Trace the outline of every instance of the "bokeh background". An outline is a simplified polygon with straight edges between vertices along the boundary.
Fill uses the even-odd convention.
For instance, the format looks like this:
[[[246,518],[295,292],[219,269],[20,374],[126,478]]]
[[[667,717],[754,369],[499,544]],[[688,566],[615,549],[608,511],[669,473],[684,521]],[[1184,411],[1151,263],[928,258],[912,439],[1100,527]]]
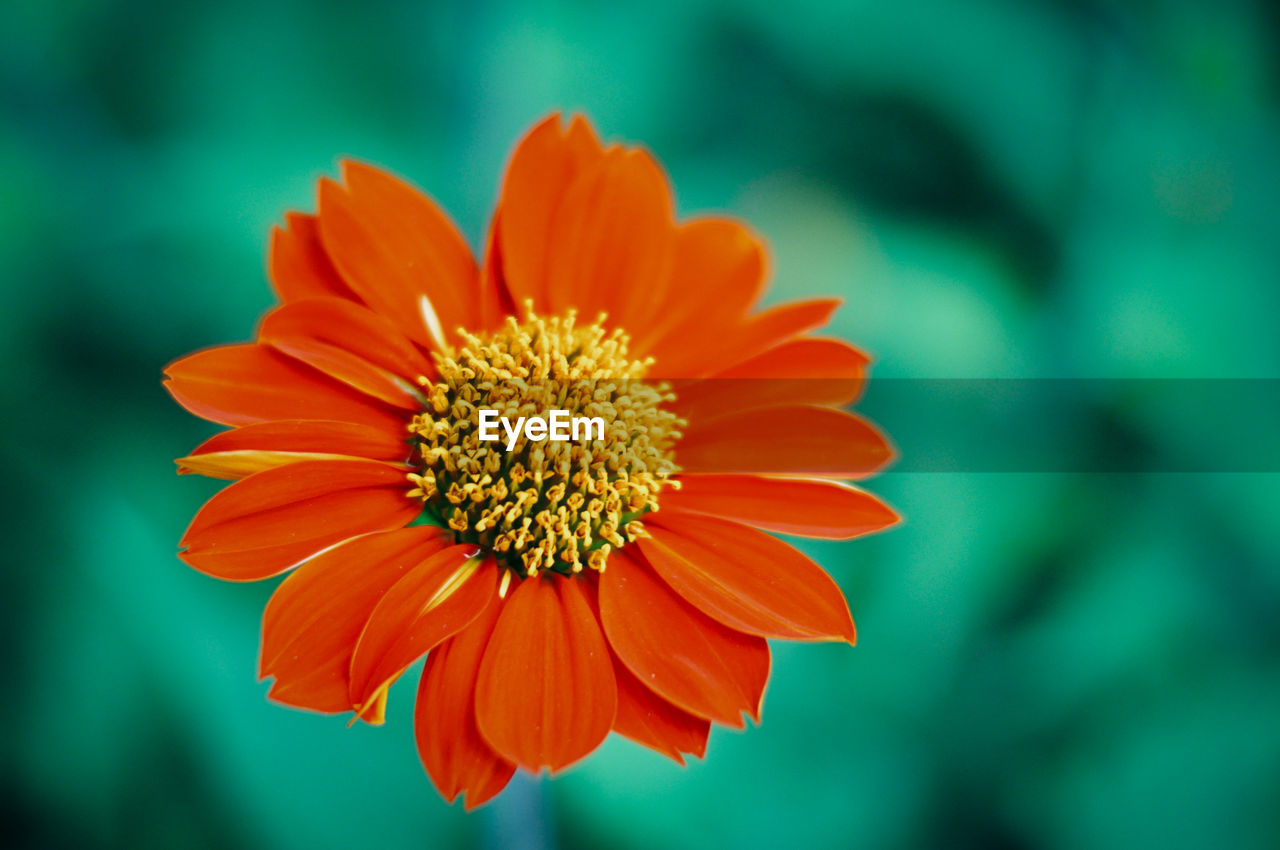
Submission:
[[[174,406],[159,386],[162,366],[196,347],[245,339],[271,299],[264,272],[267,230],[289,208],[311,208],[315,179],[350,154],[390,167],[434,194],[478,245],[513,140],[551,108],[584,109],[606,136],[646,143],[670,170],[682,211],[731,210],[768,235],[776,270],[770,300],[834,293],[848,299],[832,329],[875,353],[878,376],[897,378],[1280,378],[1280,159],[1280,17],[1260,1],[1007,0],[803,3],[660,0],[619,9],[574,2],[196,3],[10,0],[0,7],[0,452],[4,529],[0,841],[23,847],[687,847],[1260,848],[1280,846],[1280,480],[1263,469],[1180,473],[1178,463],[1122,473],[1128,453],[1163,446],[1212,448],[1233,411],[1212,405],[1147,406],[1104,383],[1072,416],[1060,472],[921,468],[903,436],[904,466],[871,484],[908,517],[895,532],[843,545],[805,545],[843,584],[859,624],[859,647],[777,645],[763,727],[713,733],[708,758],[683,770],[622,739],[552,781],[518,783],[507,802],[469,814],[440,802],[412,749],[411,686],[396,687],[387,727],[361,728],[268,704],[255,674],[259,614],[271,587],[218,584],[183,566],[173,554],[186,522],[217,484],[174,476],[172,461],[214,430]],[[1006,439],[972,422],[882,403],[874,383],[865,403],[893,434],[919,433],[961,448]],[[1015,426],[1034,435],[1051,425],[1029,414]]]

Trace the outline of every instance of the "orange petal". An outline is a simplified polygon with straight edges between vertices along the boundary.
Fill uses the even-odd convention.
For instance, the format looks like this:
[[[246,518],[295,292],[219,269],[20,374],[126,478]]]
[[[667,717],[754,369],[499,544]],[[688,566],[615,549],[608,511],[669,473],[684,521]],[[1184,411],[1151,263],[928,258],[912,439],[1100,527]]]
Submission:
[[[640,326],[662,296],[656,288],[669,277],[675,241],[671,196],[660,168],[645,151],[613,148],[571,185],[554,215],[546,259],[549,310],[560,315],[575,307],[585,318],[593,318],[601,311],[608,311],[611,320],[623,329]]]
[[[343,161],[345,188],[327,179],[321,181],[319,195],[319,228],[326,250],[348,285],[374,310],[393,321],[415,342],[438,348],[458,326],[471,327],[476,316],[477,270],[467,245],[443,212],[427,196],[390,174],[359,162]]]
[[[287,576],[273,594],[265,609],[259,671],[260,678],[274,677],[270,698],[289,705],[325,712],[340,712],[352,709],[349,697],[349,670],[355,643],[379,599],[416,563],[447,545],[452,536],[432,526],[418,526],[354,538],[309,560]]]
[[[385,721],[385,715],[387,700],[387,691],[383,690],[379,695],[374,704],[367,708],[364,713],[359,719],[372,726],[377,726],[382,725]]]
[[[180,473],[197,473],[212,477],[236,480],[266,469],[304,460],[366,458],[390,461],[405,461],[411,451],[402,434],[355,423],[312,420],[284,420],[248,425],[217,434],[194,449],[190,456],[178,459]]]
[[[601,574],[599,594],[602,623],[609,642],[617,657],[650,689],[691,714],[738,728],[743,727],[742,711],[757,720],[769,671],[769,651],[764,639],[730,629],[691,606],[658,577],[649,565],[632,559],[629,548],[611,552],[607,569]]]
[[[385,594],[371,614],[359,639],[351,663],[350,700],[359,715],[411,664],[431,649],[469,624],[482,612],[496,593],[497,567],[491,558],[479,558],[479,546],[462,543],[432,554],[412,569]]]
[[[593,751],[607,735],[616,715],[617,691],[610,657],[599,624],[583,594],[580,581],[555,575],[523,579],[508,598],[482,661],[476,691],[476,717],[482,736],[498,753],[535,773],[545,765],[555,772]]]
[[[717,373],[748,360],[766,351],[827,323],[840,303],[839,299],[818,299],[781,305],[762,312],[717,333],[716,346],[707,346],[705,333],[685,337],[682,347],[657,356],[657,361],[652,371],[654,377],[676,378],[701,377]]]
[[[166,388],[181,405],[195,415],[224,425],[243,425],[272,420],[301,419],[335,420],[359,423],[403,434],[405,420],[364,396],[330,380],[320,373],[269,347],[260,345],[235,345],[215,348],[189,355],[166,368]]]
[[[759,473],[854,478],[867,475],[883,467],[894,455],[884,436],[865,420],[851,413],[824,407],[794,405],[746,410],[708,421],[691,423],[676,448],[677,461],[685,473]]]
[[[669,359],[695,357],[705,346],[707,325],[728,328],[740,323],[763,290],[766,271],[766,254],[762,241],[740,222],[722,218],[699,218],[680,224],[675,233],[675,250],[668,291],[678,296],[668,300],[666,315],[655,320],[651,327],[630,328],[634,352],[641,356],[653,354],[661,364]]]
[[[723,354],[723,361],[726,366],[733,366],[783,343],[826,324],[842,302],[837,297],[794,302],[778,306],[752,316],[746,321],[740,333],[727,340]]]
[[[883,529],[899,521],[898,515],[873,495],[857,488],[833,481],[788,479],[743,475],[691,475],[681,478],[680,490],[662,494],[662,509],[664,517],[669,511],[690,512],[720,517],[784,534],[831,539],[849,539]]]
[[[822,338],[801,338],[784,343],[756,357],[725,370],[716,375],[716,379],[817,379],[846,382],[862,382],[870,357],[842,340]]]
[[[315,298],[297,301],[275,309],[265,317],[259,329],[259,340],[267,343],[312,341],[326,344],[350,352],[414,385],[421,376],[434,376],[434,366],[390,320],[358,304],[333,298]]]
[[[257,580],[278,574],[319,551],[348,538],[364,533],[401,528],[420,513],[421,503],[406,496],[408,484],[402,471],[381,462],[364,460],[300,462],[260,472],[228,486],[207,502],[196,515],[182,539],[180,557],[188,564],[215,577],[235,581]]]
[[[650,515],[646,526],[650,536],[639,540],[640,549],[658,574],[682,597],[718,621],[736,630],[765,637],[801,640],[842,640],[855,643],[855,628],[841,589],[823,569],[789,544],[747,526],[710,517],[664,512]]]
[[[415,736],[419,755],[428,774],[443,797],[452,803],[460,793],[465,793],[465,807],[471,809],[489,800],[505,787],[515,770],[515,765],[499,756],[484,740],[477,727],[475,717],[475,693],[479,667],[502,607],[500,600],[494,595],[483,613],[467,627],[432,651],[428,656],[420,682],[415,710]]]
[[[320,240],[316,217],[301,213],[287,213],[285,229],[273,228],[270,248],[269,273],[274,288],[282,303],[304,298],[327,296],[354,299],[354,295],[333,266]]]
[[[689,714],[656,694],[631,673],[622,662],[615,658],[614,670],[618,688],[618,706],[613,728],[620,734],[670,758],[681,764],[685,763],[684,752],[701,758],[705,753],[710,724],[708,720]]]
[[[284,305],[266,315],[259,329],[258,340],[358,390],[395,406],[416,411],[422,406],[416,378],[435,374],[435,369],[391,322],[360,305],[332,298],[298,300]]]
[[[258,472],[302,461],[329,460],[352,460],[360,457],[343,454],[318,452],[295,452],[260,450],[238,450],[194,455],[177,459],[179,474],[194,473],[213,478],[228,480],[240,480]]]
[[[656,694],[637,679],[611,649],[611,654],[618,691],[618,705],[613,727],[616,732],[673,759],[683,765],[685,752],[700,758],[704,755],[710,726],[710,721],[686,712]],[[588,601],[595,616],[599,619],[598,582],[584,576],[584,596]]]
[[[522,314],[525,299],[532,300],[536,310],[545,311],[547,307],[547,251],[551,240],[553,215],[574,179],[601,156],[600,144],[590,126],[582,116],[574,116],[567,130],[562,129],[560,113],[549,116],[532,129],[516,148],[504,179],[498,232],[504,279],[515,308]]]
[[[480,274],[479,319],[479,330],[492,330],[500,326],[507,315],[516,315],[517,311],[508,291],[498,237],[500,231],[501,209],[495,211],[490,227]]]
[[[857,399],[864,386],[869,357],[838,339],[802,338],[784,343],[749,360],[703,380],[678,382],[674,388],[678,399],[670,408],[679,415],[691,420],[723,415],[739,410],[787,404],[845,405]]]

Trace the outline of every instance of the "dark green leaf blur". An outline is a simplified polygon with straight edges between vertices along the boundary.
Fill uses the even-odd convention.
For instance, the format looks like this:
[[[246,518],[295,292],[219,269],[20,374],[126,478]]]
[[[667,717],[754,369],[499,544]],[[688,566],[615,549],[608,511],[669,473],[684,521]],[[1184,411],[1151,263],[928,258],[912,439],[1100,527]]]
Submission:
[[[1280,477],[1269,471],[1131,471],[1130,452],[1213,451],[1234,411],[1210,404],[1152,405],[1105,386],[1060,417],[1014,419],[1014,425],[1092,459],[1085,470],[933,470],[909,456],[915,438],[957,447],[1003,443],[977,420],[896,407],[872,385],[865,404],[907,453],[901,470],[869,482],[907,517],[893,532],[849,543],[802,544],[846,590],[860,631],[858,647],[777,643],[762,727],[712,733],[707,759],[682,768],[620,739],[554,780],[519,781],[500,802],[470,814],[440,801],[412,746],[412,677],[393,690],[387,726],[374,729],[271,705],[256,677],[259,617],[272,585],[227,585],[197,574],[174,557],[185,524],[218,483],[174,475],[173,461],[216,429],[179,410],[159,385],[163,365],[196,348],[246,339],[272,300],[264,272],[268,230],[288,209],[313,209],[315,180],[351,154],[407,176],[447,207],[473,246],[480,244],[505,160],[519,135],[550,109],[584,110],[606,137],[644,143],[668,168],[682,213],[724,210],[749,220],[771,243],[771,300],[835,294],[846,299],[830,330],[875,354],[877,376],[892,378],[1280,378],[1280,50],[1280,16],[1264,2],[1009,0],[806,3],[664,0],[625,7],[571,2],[197,3],[9,0],[0,7],[0,444],[4,541],[0,646],[7,714],[0,737],[0,829],[11,846],[95,848],[605,847],[1116,848],[1280,847]]]

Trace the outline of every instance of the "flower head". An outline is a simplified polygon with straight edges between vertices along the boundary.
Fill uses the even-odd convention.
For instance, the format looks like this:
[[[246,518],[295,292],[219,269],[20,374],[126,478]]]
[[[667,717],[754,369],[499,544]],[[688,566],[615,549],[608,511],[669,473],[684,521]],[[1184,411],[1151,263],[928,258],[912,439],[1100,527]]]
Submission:
[[[565,319],[544,320],[532,315],[524,325],[509,317],[505,326],[485,340],[467,334],[459,351],[438,355],[439,379],[429,383],[428,405],[411,423],[424,467],[421,474],[410,474],[427,512],[454,531],[457,538],[481,544],[526,578],[548,569],[571,575],[587,567],[602,570],[611,549],[635,540],[644,530],[639,518],[658,507],[658,492],[675,484],[674,445],[681,420],[662,405],[676,396],[640,379],[648,364],[627,358],[627,338],[621,330],[606,331],[599,322],[580,328],[572,311]],[[509,423],[546,411],[564,410],[600,421],[596,439],[548,441],[512,436],[506,447],[485,439],[477,425],[481,409]]]
[[[703,754],[711,722],[742,727],[744,714],[758,719],[770,662],[766,638],[855,641],[854,623],[838,586],[816,563],[767,532],[844,539],[887,527],[897,516],[869,493],[840,481],[869,475],[888,461],[892,451],[872,425],[840,407],[857,397],[868,358],[841,341],[811,336],[837,306],[827,299],[756,309],[765,278],[764,248],[744,225],[718,217],[676,222],[665,176],[645,151],[601,144],[585,120],[552,115],[522,139],[508,168],[481,264],[433,201],[393,176],[364,164],[344,162],[342,183],[321,180],[317,215],[291,213],[271,241],[270,277],[282,304],[263,318],[255,342],[200,351],[169,366],[166,387],[189,412],[230,427],[178,461],[180,470],[234,481],[199,510],[182,541],[184,561],[217,578],[246,582],[288,573],[266,605],[260,670],[277,702],[380,724],[389,687],[424,654],[415,715],[419,755],[441,794],[476,806],[501,791],[516,768],[559,770],[591,752],[612,730],[676,759]],[[549,439],[531,423],[557,410],[587,424],[573,439]],[[482,414],[504,422],[500,440],[484,433]]]

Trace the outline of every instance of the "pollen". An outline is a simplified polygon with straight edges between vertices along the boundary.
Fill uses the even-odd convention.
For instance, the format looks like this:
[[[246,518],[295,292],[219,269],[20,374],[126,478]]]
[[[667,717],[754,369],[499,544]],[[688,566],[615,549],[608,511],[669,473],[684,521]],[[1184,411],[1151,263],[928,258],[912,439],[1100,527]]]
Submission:
[[[663,407],[676,399],[668,383],[643,381],[652,360],[630,358],[626,333],[604,329],[605,315],[581,327],[573,310],[562,317],[538,317],[529,306],[525,323],[509,316],[504,326],[487,337],[463,332],[459,345],[435,354],[438,380],[422,379],[424,407],[409,426],[420,460],[420,471],[409,474],[411,497],[421,499],[427,519],[452,530],[457,540],[484,546],[520,578],[549,570],[570,575],[589,569],[604,571],[609,553],[645,534],[641,517],[657,508],[661,491],[678,486],[673,450],[685,422]],[[479,410],[494,410],[511,421],[563,409],[575,416],[598,417],[606,424],[602,440],[539,441],[520,434],[509,452],[503,442],[479,439]]]

